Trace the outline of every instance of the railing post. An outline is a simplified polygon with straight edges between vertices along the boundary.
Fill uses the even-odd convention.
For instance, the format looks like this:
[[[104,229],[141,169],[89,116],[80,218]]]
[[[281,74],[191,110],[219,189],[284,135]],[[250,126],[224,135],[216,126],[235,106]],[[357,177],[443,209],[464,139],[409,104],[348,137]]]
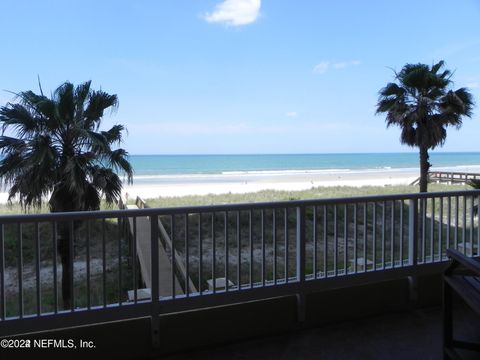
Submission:
[[[306,302],[304,290],[305,274],[305,267],[306,263],[305,254],[305,230],[306,226],[305,211],[305,207],[300,205],[297,209],[297,215],[296,234],[297,240],[296,244],[297,246],[296,250],[297,262],[297,279],[299,283],[299,291],[297,295],[297,318],[300,323],[304,323],[306,316]]]
[[[418,208],[418,201],[422,201],[422,212],[424,205],[423,199],[410,199],[409,204],[409,230],[408,235],[408,265],[411,266],[416,267],[417,263],[418,243],[418,219],[419,215]],[[409,299],[412,306],[416,303],[418,297],[417,286],[417,279],[416,275],[408,276],[409,286]]]
[[[418,199],[409,199],[409,220],[408,243],[408,265],[413,266],[417,265],[418,237]]]
[[[151,279],[151,332],[152,348],[159,348],[160,344],[159,329],[159,324],[160,320],[159,317],[160,313],[159,294],[159,244],[158,215],[150,215],[151,235],[151,272],[152,270]]]

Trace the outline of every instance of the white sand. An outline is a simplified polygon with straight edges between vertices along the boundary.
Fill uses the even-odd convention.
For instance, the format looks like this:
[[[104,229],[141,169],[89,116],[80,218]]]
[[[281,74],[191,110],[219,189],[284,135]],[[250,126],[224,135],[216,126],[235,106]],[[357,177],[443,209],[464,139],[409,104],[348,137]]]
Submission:
[[[285,190],[289,191],[302,190],[320,186],[361,186],[408,185],[419,176],[416,170],[382,170],[375,171],[349,172],[289,172],[265,174],[251,173],[243,173],[224,175],[200,175],[192,177],[159,177],[158,181],[153,180],[147,181],[142,179],[134,180],[134,185],[125,187],[123,193],[131,200],[137,196],[144,198],[169,197],[192,195],[200,195],[230,193],[240,193],[255,192],[263,190]]]

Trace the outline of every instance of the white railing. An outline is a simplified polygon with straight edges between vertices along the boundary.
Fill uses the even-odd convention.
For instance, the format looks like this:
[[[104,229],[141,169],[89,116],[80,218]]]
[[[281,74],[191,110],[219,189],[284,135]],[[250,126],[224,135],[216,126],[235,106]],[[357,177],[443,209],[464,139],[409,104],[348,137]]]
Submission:
[[[158,345],[160,330],[158,324],[160,314],[290,295],[297,295],[300,321],[304,315],[304,299],[306,294],[328,289],[437,272],[446,260],[446,248],[454,248],[470,256],[478,255],[480,247],[480,229],[476,212],[480,197],[480,190],[396,195],[175,208],[43,214],[0,217],[0,337],[17,334],[140,317],[150,317],[152,322],[152,343]],[[62,307],[60,282],[62,274],[58,246],[62,242],[68,241],[72,301],[68,310]],[[145,289],[139,278],[138,254],[136,250],[142,234],[148,234],[148,266],[151,288]],[[169,249],[163,248],[162,236],[168,237]]]

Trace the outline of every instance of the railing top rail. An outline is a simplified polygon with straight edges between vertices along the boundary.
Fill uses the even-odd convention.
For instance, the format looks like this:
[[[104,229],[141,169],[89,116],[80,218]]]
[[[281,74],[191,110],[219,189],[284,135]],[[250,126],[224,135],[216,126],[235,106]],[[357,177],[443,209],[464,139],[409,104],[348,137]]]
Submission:
[[[437,175],[460,175],[465,176],[463,175],[472,176],[480,176],[480,173],[465,172],[457,171],[452,172],[448,171],[429,171],[429,174]]]
[[[77,212],[30,214],[10,215],[0,216],[0,224],[14,223],[19,222],[41,222],[64,221],[110,218],[122,218],[135,216],[171,215],[175,214],[196,213],[201,213],[248,210],[271,208],[289,208],[301,206],[317,206],[337,204],[362,203],[369,202],[399,200],[412,200],[424,198],[441,197],[468,196],[480,196],[480,190],[463,190],[459,191],[436,192],[365,196],[337,198],[279,201],[255,203],[247,203],[195,206],[163,208],[130,209],[126,210],[109,210]]]

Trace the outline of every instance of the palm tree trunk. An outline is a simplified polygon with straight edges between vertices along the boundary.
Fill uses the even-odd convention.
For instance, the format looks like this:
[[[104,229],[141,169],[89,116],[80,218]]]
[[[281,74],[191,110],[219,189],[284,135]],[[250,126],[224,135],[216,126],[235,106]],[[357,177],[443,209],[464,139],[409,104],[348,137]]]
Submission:
[[[419,183],[420,187],[420,192],[427,192],[428,182],[428,174],[430,166],[429,160],[428,149],[428,148],[424,146],[420,146],[420,179]]]
[[[57,244],[57,250],[59,255],[60,255],[62,267],[62,291],[63,308],[66,310],[73,308],[73,301],[72,297],[73,291],[73,239],[70,237],[73,236],[73,222],[57,222],[58,235]],[[50,209],[51,213],[74,211],[76,209],[73,203],[72,196],[65,189],[64,184],[59,183],[54,190],[49,201]]]

